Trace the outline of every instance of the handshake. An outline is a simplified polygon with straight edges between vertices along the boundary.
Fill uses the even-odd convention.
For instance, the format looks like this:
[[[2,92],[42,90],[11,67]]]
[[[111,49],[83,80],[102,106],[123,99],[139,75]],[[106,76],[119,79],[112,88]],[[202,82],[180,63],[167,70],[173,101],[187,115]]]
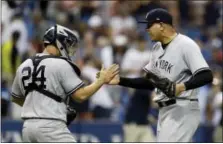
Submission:
[[[140,87],[139,86],[139,85],[145,88],[151,89],[150,88],[150,86],[157,88],[163,92],[167,97],[172,98],[178,95],[185,90],[185,88],[184,84],[176,84],[176,83],[171,81],[167,78],[162,78],[150,71],[147,71],[147,74],[140,83],[139,83],[138,79],[136,82],[134,79],[132,79],[131,84],[138,85],[136,86],[128,86],[134,88]],[[101,71],[96,74],[96,78],[100,81],[105,84],[116,85],[120,84],[119,67],[117,64],[114,64],[109,67],[110,68],[104,69],[106,68],[102,67]]]
[[[98,73],[97,71],[96,78],[100,81],[101,81],[106,84],[115,85],[117,85],[118,84],[120,80],[119,73],[119,65],[115,64],[112,64],[109,68],[105,69],[103,65],[102,66],[101,70]]]

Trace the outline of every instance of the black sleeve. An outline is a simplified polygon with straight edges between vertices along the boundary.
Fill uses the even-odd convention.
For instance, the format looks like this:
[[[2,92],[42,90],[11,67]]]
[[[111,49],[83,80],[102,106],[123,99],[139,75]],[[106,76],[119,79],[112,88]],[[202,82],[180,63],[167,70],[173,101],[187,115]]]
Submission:
[[[199,72],[189,80],[188,81],[184,83],[186,88],[186,90],[194,89],[205,85],[212,82],[213,78],[213,76],[211,70],[204,70]]]
[[[120,77],[120,80],[119,85],[126,87],[134,88],[139,89],[146,89],[153,90],[154,88],[154,87],[149,80],[146,79],[146,77],[134,78],[130,78]]]

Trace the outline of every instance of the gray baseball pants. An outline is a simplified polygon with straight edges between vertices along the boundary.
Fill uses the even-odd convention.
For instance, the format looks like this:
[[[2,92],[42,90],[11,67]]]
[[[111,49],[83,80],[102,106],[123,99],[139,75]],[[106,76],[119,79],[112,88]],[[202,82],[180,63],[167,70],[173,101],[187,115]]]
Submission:
[[[67,127],[67,126],[64,122],[56,120],[37,119],[29,119],[24,121],[22,133],[23,137],[23,142],[36,142],[34,143],[41,142],[48,142],[52,143],[65,142],[69,143],[76,142],[75,138],[74,137]]]
[[[195,132],[198,127],[200,120],[200,113],[199,106],[197,101],[181,100],[177,100],[177,103],[169,106],[160,108],[159,113],[158,123],[157,130],[157,142],[192,142],[192,138]]]

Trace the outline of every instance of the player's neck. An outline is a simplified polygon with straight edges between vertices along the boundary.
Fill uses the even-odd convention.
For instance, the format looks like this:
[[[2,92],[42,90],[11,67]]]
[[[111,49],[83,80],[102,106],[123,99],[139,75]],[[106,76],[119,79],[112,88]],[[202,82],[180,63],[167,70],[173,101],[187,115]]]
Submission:
[[[57,53],[59,53],[57,49],[53,46],[50,45],[48,46],[44,49],[43,53],[51,55],[60,55]]]
[[[175,32],[172,32],[163,36],[163,39],[161,41],[162,44],[167,44],[171,42],[177,35],[178,34],[174,31]]]
[[[41,53],[52,55],[46,50],[48,49],[44,49],[45,50]]]

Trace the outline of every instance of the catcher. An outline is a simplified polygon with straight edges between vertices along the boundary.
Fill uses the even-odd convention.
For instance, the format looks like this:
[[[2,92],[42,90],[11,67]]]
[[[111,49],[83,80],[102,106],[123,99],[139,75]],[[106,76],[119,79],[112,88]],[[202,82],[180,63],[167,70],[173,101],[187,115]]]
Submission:
[[[79,102],[81,102],[89,98],[104,84],[109,82],[118,72],[119,68],[116,64],[112,65],[107,69],[102,68],[100,72],[101,74],[99,78],[91,84],[87,86],[82,86],[84,84],[80,78],[80,71],[78,67],[71,62],[71,56],[73,56],[77,48],[79,37],[76,31],[73,31],[65,27],[59,25],[55,25],[46,31],[43,39],[44,47],[45,47],[44,51],[28,59],[19,66],[16,73],[12,87],[12,101],[23,107],[21,116],[24,121],[22,132],[23,138],[23,142],[72,142],[76,142],[74,137],[67,127],[74,118],[76,113],[74,108],[71,107],[72,100]]]

